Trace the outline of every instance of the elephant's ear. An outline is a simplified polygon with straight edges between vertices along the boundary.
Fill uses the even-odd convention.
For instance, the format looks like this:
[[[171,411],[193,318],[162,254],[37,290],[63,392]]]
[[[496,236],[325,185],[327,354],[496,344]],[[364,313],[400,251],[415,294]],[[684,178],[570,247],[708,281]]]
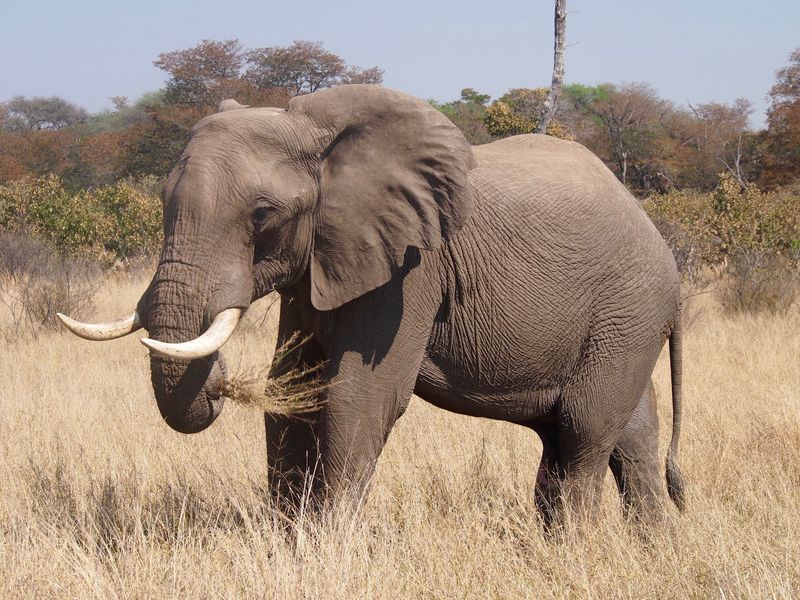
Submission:
[[[290,103],[288,112],[305,114],[319,126],[324,133],[326,149],[321,153],[320,192],[311,265],[311,301],[318,310],[330,310],[386,283],[403,265],[407,247],[434,249],[457,232],[471,214],[472,200],[466,174],[474,165],[471,147],[457,128],[443,115],[425,102],[404,94],[377,86],[349,85],[294,98]]]

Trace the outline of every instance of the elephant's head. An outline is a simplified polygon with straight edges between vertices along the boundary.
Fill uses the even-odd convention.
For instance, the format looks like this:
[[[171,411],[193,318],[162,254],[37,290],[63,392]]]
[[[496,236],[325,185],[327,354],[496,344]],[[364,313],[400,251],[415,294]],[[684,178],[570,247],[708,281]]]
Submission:
[[[334,309],[387,282],[403,264],[407,246],[430,250],[455,233],[469,216],[472,203],[466,172],[474,165],[470,146],[449,120],[426,103],[403,94],[375,86],[352,85],[294,98],[287,109],[243,108],[227,100],[218,113],[202,119],[193,129],[190,141],[164,186],[164,244],[156,274],[130,319],[88,326],[67,319],[65,324],[77,334],[92,339],[109,339],[145,326],[151,339],[142,340],[151,348],[152,383],[161,414],[176,431],[195,432],[207,428],[223,407],[219,391],[225,372],[218,350],[233,330],[239,315],[252,301],[309,273],[313,308],[322,312]]]

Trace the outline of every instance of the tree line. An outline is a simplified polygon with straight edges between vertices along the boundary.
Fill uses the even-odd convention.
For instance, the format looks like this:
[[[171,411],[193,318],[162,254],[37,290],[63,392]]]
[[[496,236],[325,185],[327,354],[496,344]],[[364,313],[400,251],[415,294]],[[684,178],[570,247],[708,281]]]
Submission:
[[[237,40],[218,41],[204,40],[195,47],[160,54],[153,64],[169,75],[165,86],[132,102],[122,95],[111,98],[115,109],[92,114],[60,97],[38,98],[14,97],[0,104],[0,184],[25,178],[58,175],[66,187],[72,191],[111,184],[122,177],[165,176],[186,143],[191,126],[202,117],[214,111],[223,98],[236,98],[240,103],[258,106],[286,106],[291,96],[346,83],[382,83],[383,71],[377,67],[362,68],[348,63],[316,42],[297,41],[289,46],[247,49]]]
[[[554,119],[545,129],[548,134],[580,142],[597,154],[626,186],[640,196],[677,190],[711,191],[716,188],[721,172],[734,177],[742,187],[754,184],[769,190],[800,178],[800,52],[799,48],[790,55],[790,64],[777,72],[777,81],[769,93],[771,101],[767,114],[767,128],[753,130],[748,123],[754,108],[747,99],[739,99],[731,103],[712,102],[692,104],[682,107],[660,97],[655,89],[647,83],[602,84],[593,86],[573,84],[563,86]],[[547,98],[548,88],[512,89],[496,100],[467,87],[458,100],[434,104],[459,126],[471,143],[480,144],[506,136],[536,131],[543,105]]]
[[[121,95],[111,98],[115,108],[92,114],[60,97],[28,98],[17,96],[0,104],[0,183],[56,173],[68,189],[75,190],[107,185],[125,176],[165,176],[184,145],[192,125],[228,97],[253,106],[285,106],[292,96],[346,83],[382,83],[383,71],[377,67],[361,68],[326,50],[321,43],[297,41],[286,47],[244,48],[239,40],[216,41],[206,40],[191,48],[163,53],[153,63],[169,76],[163,88],[131,102]],[[679,189],[714,190],[720,173],[729,173],[743,186],[754,184],[768,190],[800,178],[800,47],[790,54],[788,64],[777,72],[765,129],[755,130],[748,125],[753,105],[743,98],[731,103],[710,102],[679,106],[663,98],[647,83],[564,85],[554,118],[545,131],[549,134],[578,141],[600,156],[625,185],[640,196]],[[471,88],[465,88],[457,100],[431,103],[448,116],[474,145],[537,129],[548,88],[513,88],[496,100]]]

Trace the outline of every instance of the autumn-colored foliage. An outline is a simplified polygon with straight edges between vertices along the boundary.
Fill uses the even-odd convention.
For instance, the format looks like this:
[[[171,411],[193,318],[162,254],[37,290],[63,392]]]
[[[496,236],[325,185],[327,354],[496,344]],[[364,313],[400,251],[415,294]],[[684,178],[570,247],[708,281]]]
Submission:
[[[768,112],[768,127],[763,137],[763,155],[764,170],[762,174],[762,183],[769,186],[784,184],[800,177],[800,47],[791,52],[789,64],[776,73],[776,82],[769,94],[772,102]]]
[[[542,109],[548,97],[548,88],[513,88],[487,106],[484,121],[487,129],[494,138],[499,138],[526,133],[531,133],[537,130]],[[567,139],[574,139],[570,129],[564,122],[564,106],[557,106],[555,118],[548,126],[546,133],[552,136]]]
[[[344,59],[324,49],[320,42],[296,41],[287,47],[277,47],[259,48],[251,50],[244,55],[247,65],[245,79],[259,89],[286,89],[293,95],[313,92],[321,88],[350,83],[381,83],[384,72],[377,67],[363,69],[356,66],[348,66]]]
[[[542,109],[548,95],[548,88],[514,88],[490,104],[486,111],[485,122],[488,131],[497,138],[533,132],[537,130]],[[557,114],[555,119],[549,123],[546,131],[547,135],[567,139],[572,139],[570,131],[558,119]]]
[[[508,104],[499,100],[494,102],[487,108],[485,120],[488,132],[497,137],[504,137],[508,136],[534,132],[536,128],[537,122],[512,110]]]
[[[263,94],[275,96],[275,90],[280,90],[279,98],[312,92],[322,88],[348,83],[381,83],[384,72],[376,66],[365,69],[347,64],[343,58],[327,50],[319,42],[297,41],[286,47],[267,47],[246,50],[238,39],[221,42],[205,40],[193,48],[162,53],[153,64],[170,75],[166,85],[166,99],[169,104],[200,106],[216,106],[222,99],[235,98],[246,104],[249,98],[264,99]]]

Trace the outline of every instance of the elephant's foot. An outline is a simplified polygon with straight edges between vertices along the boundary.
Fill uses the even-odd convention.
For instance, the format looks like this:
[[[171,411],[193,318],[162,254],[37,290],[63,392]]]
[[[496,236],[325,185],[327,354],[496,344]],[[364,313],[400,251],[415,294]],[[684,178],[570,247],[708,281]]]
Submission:
[[[647,526],[656,526],[661,524],[665,521],[667,514],[667,507],[666,496],[657,466],[657,460],[640,461],[625,454],[618,446],[612,453],[609,461],[609,465],[614,476],[620,496],[625,518],[633,524]]]
[[[560,481],[554,472],[545,465],[543,461],[537,474],[535,492],[535,501],[538,512],[543,522],[546,532],[553,529],[558,519],[558,515],[560,510],[561,494]]]

